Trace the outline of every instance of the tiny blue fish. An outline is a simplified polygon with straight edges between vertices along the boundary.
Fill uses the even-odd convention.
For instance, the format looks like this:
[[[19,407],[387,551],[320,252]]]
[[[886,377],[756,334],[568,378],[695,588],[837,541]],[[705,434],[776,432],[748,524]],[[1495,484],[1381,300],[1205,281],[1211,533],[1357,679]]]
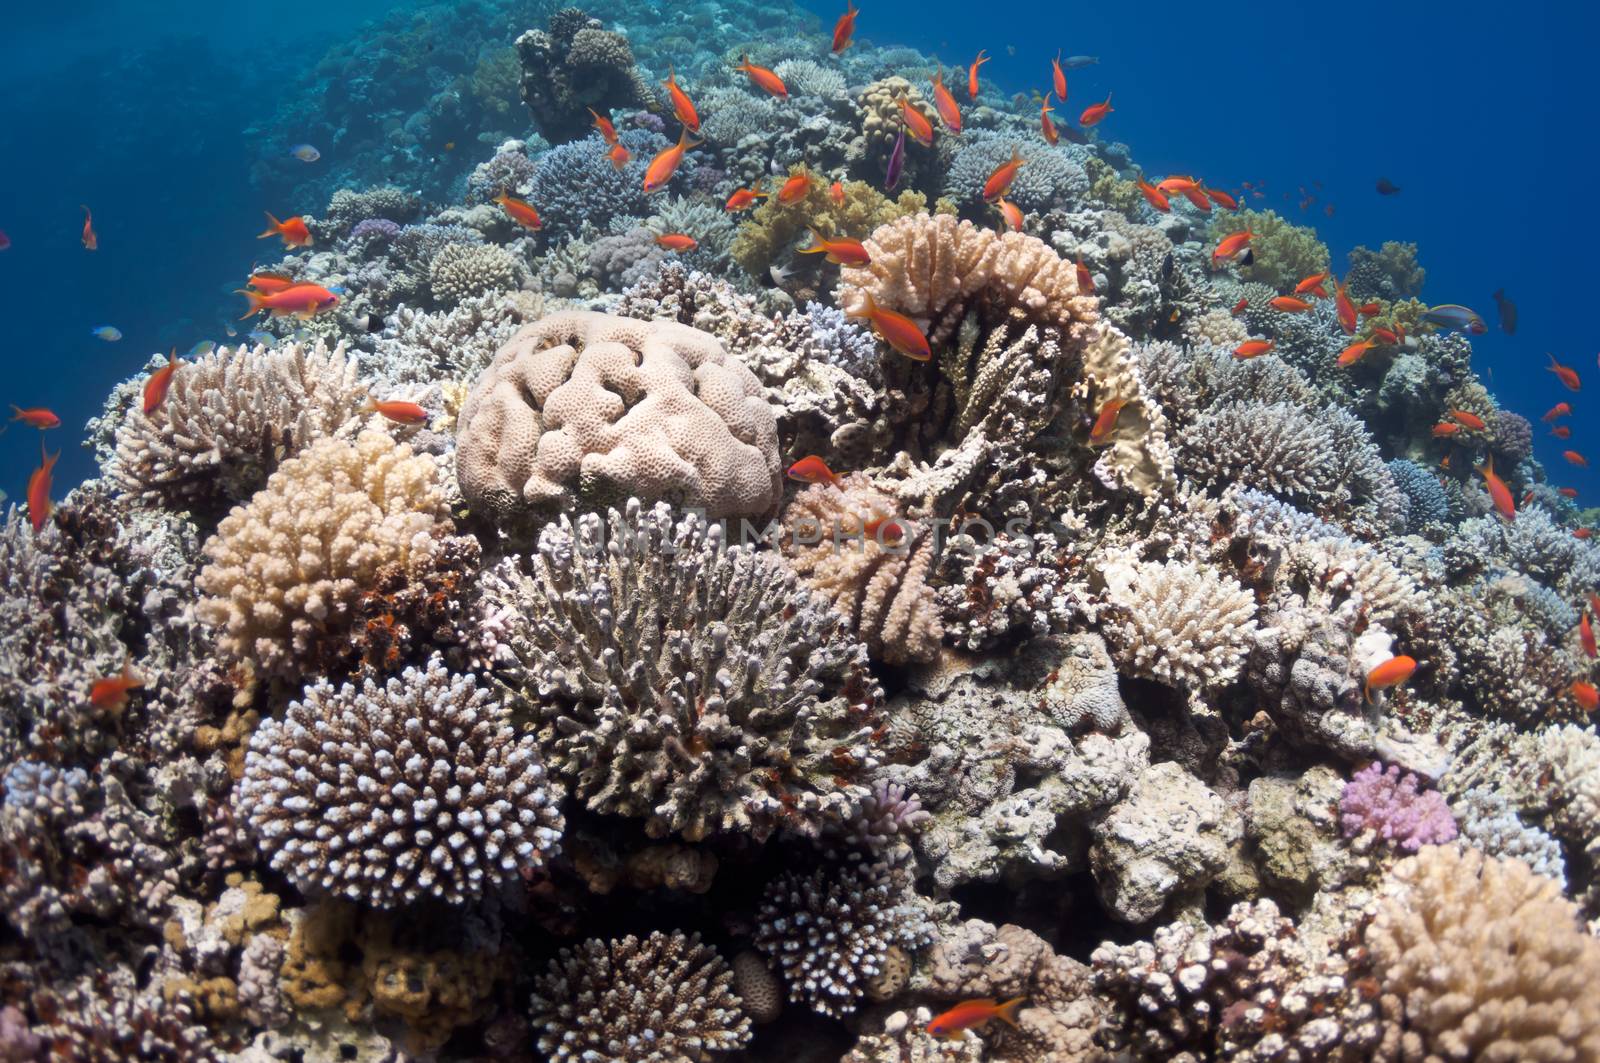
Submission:
[[[198,357],[202,357],[210,353],[215,349],[216,345],[214,341],[207,340],[203,340],[196,343],[188,352],[188,356],[192,358]]]
[[[91,334],[102,341],[111,342],[115,342],[123,339],[123,333],[118,329],[113,326],[107,325],[102,325],[91,330]]]
[[[1426,310],[1421,316],[1421,320],[1447,330],[1461,331],[1480,336],[1487,331],[1486,325],[1477,313],[1466,307],[1455,304],[1444,304]]]
[[[247,334],[246,338],[257,344],[270,344],[277,340],[275,336],[263,330],[252,330]]]
[[[886,189],[892,191],[898,184],[904,167],[905,151],[905,127],[902,125],[887,165],[885,184]]]
[[[290,150],[290,154],[301,161],[307,163],[314,163],[321,158],[320,150],[308,143],[294,145]]]
[[[1100,63],[1098,57],[1081,55],[1075,55],[1060,61],[1061,67],[1065,70],[1079,69]]]

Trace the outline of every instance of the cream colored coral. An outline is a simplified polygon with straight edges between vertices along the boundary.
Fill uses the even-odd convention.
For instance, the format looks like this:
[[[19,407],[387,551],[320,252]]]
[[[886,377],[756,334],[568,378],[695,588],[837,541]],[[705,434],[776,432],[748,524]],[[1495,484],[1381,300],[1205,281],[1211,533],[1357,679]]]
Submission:
[[[1209,343],[1214,346],[1230,350],[1249,338],[1249,332],[1245,324],[1226,309],[1212,308],[1201,313],[1184,317],[1181,327],[1184,338],[1191,344]]]
[[[1138,561],[1128,554],[1112,553],[1099,572],[1112,610],[1103,631],[1120,667],[1178,688],[1210,688],[1226,683],[1238,674],[1257,628],[1254,596],[1235,580],[1208,567],[1179,562]]]
[[[831,601],[875,657],[892,664],[931,660],[937,655],[944,628],[927,578],[934,554],[934,540],[928,529],[903,518],[893,521],[898,511],[893,499],[874,488],[866,474],[853,473],[836,484],[818,483],[801,492],[785,511],[783,551],[791,566],[816,592]]]
[[[319,639],[340,637],[362,592],[373,587],[379,569],[387,565],[426,562],[449,527],[445,497],[435,460],[393,440],[381,431],[367,430],[352,443],[337,439],[320,440],[303,455],[284,462],[255,496],[224,519],[204,548],[208,562],[197,579],[199,617],[217,630],[223,653],[267,673],[297,678]]]
[[[676,322],[632,320],[583,310],[556,313],[521,329],[499,353],[475,385],[458,418],[457,472],[467,501],[499,519],[513,519],[540,508],[569,508],[632,496],[704,508],[712,518],[772,512],[783,492],[774,415],[758,380],[712,336]]]
[[[1534,874],[1523,861],[1494,859],[1477,850],[1432,845],[1396,865],[1384,887],[1384,897],[1366,938],[1383,991],[1396,997],[1405,1010],[1405,1058],[1426,1061],[1485,1061],[1562,1063],[1600,1060],[1600,941],[1586,933],[1575,906],[1564,898],[1558,883]]]
[[[1127,486],[1148,497],[1174,489],[1176,482],[1172,449],[1167,437],[1168,422],[1160,406],[1146,390],[1139,361],[1128,338],[1110,325],[1096,326],[1082,350],[1082,378],[1075,384],[1074,393],[1090,411],[1098,412],[1112,400],[1124,402],[1095,470],[1098,477],[1110,486]]]
[[[904,126],[900,102],[902,96],[938,130],[942,128],[932,107],[920,91],[904,78],[892,75],[866,85],[858,97],[857,105],[862,133],[867,151],[872,152],[888,150]]]
[[[346,432],[354,434],[365,393],[358,376],[357,363],[341,345],[331,350],[321,342],[312,347],[301,345],[220,348],[194,361],[182,361],[174,372],[165,402],[147,417],[139,404],[130,407],[116,433],[116,452],[105,472],[122,491],[154,500],[187,504],[241,500],[257,490],[282,458],[295,455],[317,439]]]

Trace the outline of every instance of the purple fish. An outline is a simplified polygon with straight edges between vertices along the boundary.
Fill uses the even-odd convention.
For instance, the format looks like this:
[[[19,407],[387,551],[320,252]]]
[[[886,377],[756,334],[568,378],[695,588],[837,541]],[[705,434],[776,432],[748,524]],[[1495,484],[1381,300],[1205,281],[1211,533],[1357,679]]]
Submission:
[[[905,158],[905,128],[902,124],[895,144],[888,161],[885,182],[886,189],[892,191],[897,185],[902,174]]]
[[[0,251],[8,250],[11,246],[11,241],[8,235],[2,230],[0,230]]]

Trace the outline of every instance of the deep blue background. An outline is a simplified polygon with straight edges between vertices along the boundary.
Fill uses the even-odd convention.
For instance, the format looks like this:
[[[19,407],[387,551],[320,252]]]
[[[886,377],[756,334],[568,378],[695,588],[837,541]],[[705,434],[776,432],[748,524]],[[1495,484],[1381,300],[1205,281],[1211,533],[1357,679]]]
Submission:
[[[1569,398],[1577,411],[1572,446],[1600,453],[1588,397],[1600,389],[1592,252],[1600,235],[1591,201],[1600,167],[1593,76],[1600,17],[1573,4],[1194,3],[992,4],[863,0],[858,37],[919,47],[963,67],[981,45],[995,55],[984,74],[1009,91],[1044,89],[1054,53],[1100,55],[1101,65],[1069,74],[1069,115],[1115,91],[1103,135],[1127,142],[1147,173],[1195,173],[1218,185],[1265,180],[1272,207],[1316,226],[1333,249],[1336,270],[1353,244],[1416,240],[1428,277],[1423,299],[1472,305],[1494,326],[1493,290],[1503,285],[1522,312],[1516,337],[1494,332],[1475,341],[1477,363],[1501,402],[1535,419],[1554,402]],[[321,205],[263,203],[248,181],[249,165],[269,149],[246,131],[270,113],[274,95],[362,22],[396,6],[386,0],[293,9],[151,2],[28,8],[7,14],[6,60],[0,70],[0,225],[15,245],[0,255],[0,345],[7,367],[0,402],[52,406],[66,422],[48,441],[64,450],[56,494],[92,470],[77,440],[108,389],[159,351],[221,337],[220,322],[236,301],[224,295],[254,260],[263,208],[284,216]],[[15,427],[0,438],[0,488],[19,497],[38,456],[38,433]],[[1580,486],[1582,504],[1600,503],[1600,476],[1570,471],[1541,427],[1538,452],[1558,482]],[[1547,349],[1583,373],[1588,392],[1570,397],[1544,368]],[[79,247],[80,202],[94,206],[102,250],[90,255]],[[1323,183],[1312,213],[1278,197],[1315,180]],[[126,339],[106,345],[88,335],[97,324],[116,324]],[[1403,187],[1401,195],[1381,198],[1372,187],[1380,175]],[[830,28],[840,4],[806,3]]]

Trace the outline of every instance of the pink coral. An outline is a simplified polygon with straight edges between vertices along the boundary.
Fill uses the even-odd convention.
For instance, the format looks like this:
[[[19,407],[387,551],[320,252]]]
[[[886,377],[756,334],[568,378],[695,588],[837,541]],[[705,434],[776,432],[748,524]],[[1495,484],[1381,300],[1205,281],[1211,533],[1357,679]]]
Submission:
[[[1353,837],[1369,829],[1376,831],[1380,839],[1393,842],[1406,852],[1414,852],[1424,845],[1442,844],[1455,838],[1458,832],[1455,820],[1443,797],[1437,791],[1421,791],[1419,778],[1392,765],[1386,769],[1380,762],[1374,762],[1354,776],[1346,785],[1340,799],[1340,820],[1345,837]]]

